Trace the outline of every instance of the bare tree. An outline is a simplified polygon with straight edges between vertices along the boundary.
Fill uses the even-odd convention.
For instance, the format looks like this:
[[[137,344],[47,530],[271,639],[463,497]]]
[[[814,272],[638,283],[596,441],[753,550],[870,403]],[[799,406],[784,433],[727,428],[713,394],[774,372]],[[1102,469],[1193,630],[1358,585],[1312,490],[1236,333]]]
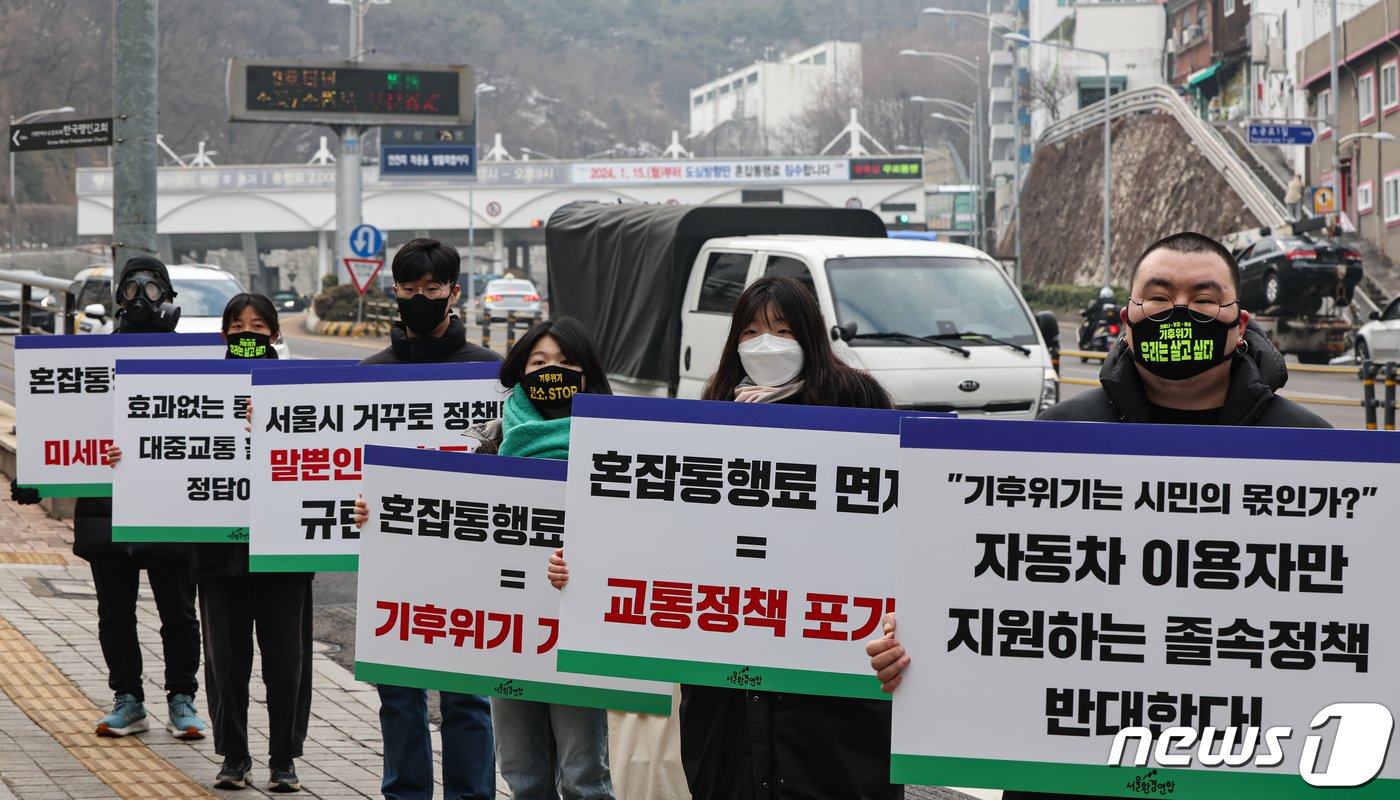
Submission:
[[[1022,101],[1030,110],[1039,109],[1048,112],[1052,121],[1058,121],[1061,101],[1073,91],[1073,81],[1069,74],[1060,69],[1058,62],[1044,64],[1031,70],[1026,86],[1022,91]]]

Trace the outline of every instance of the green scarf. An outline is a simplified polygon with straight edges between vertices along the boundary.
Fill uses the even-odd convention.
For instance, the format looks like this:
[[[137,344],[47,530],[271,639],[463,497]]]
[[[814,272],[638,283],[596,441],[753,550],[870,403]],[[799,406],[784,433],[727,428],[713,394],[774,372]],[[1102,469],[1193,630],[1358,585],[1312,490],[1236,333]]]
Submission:
[[[571,417],[565,417],[554,420],[544,419],[528,398],[523,385],[517,384],[505,404],[503,416],[503,438],[498,451],[499,455],[521,457],[566,460],[568,456]]]

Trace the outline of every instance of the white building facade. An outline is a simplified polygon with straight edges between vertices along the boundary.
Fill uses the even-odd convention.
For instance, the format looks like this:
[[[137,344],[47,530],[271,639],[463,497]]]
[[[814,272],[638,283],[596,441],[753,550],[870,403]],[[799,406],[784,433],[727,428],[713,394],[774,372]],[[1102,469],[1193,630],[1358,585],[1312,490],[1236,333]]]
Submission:
[[[702,136],[728,120],[754,119],[765,137],[778,137],[802,114],[825,98],[842,91],[859,93],[862,79],[861,46],[857,43],[828,41],[776,62],[760,62],[690,90],[690,137]]]

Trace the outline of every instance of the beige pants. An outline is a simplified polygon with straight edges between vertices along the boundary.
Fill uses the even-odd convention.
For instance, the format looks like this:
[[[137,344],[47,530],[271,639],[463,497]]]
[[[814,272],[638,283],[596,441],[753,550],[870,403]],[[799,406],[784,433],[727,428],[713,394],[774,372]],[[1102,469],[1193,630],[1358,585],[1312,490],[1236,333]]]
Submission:
[[[673,686],[672,712],[669,717],[631,712],[609,711],[609,765],[617,800],[690,800],[680,755],[679,702],[679,686]]]

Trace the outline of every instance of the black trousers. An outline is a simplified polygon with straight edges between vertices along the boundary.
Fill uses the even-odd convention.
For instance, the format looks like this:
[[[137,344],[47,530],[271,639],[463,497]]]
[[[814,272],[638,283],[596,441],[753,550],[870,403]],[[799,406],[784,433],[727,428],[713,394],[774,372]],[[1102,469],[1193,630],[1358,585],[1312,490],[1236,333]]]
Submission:
[[[207,694],[216,753],[227,758],[249,757],[248,716],[255,630],[262,658],[262,671],[269,721],[269,756],[274,759],[301,758],[307,733],[312,697],[312,581],[252,575],[200,582],[200,598],[204,632]]]
[[[194,695],[198,688],[197,673],[199,666],[200,628],[195,611],[196,587],[190,576],[188,560],[110,554],[92,558],[90,564],[98,599],[98,635],[109,676],[109,687],[113,692],[131,694],[144,703],[142,654],[137,633],[137,604],[140,573],[145,570],[154,595],[161,622],[160,633],[163,642],[165,688],[168,695],[181,694]]]

